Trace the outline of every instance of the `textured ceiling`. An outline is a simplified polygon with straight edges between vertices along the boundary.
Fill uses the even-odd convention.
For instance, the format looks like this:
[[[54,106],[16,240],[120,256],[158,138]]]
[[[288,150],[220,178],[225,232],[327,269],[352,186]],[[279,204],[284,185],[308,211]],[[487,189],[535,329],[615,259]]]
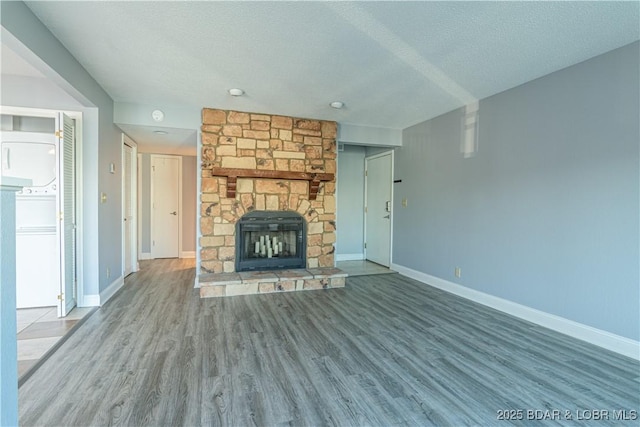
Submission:
[[[53,2],[26,2],[29,7],[116,101],[162,106],[216,107],[335,120],[344,123],[401,129],[459,107],[640,39],[639,2],[189,2],[119,2]],[[226,90],[238,86],[247,92],[242,98],[232,98]],[[329,108],[329,102],[341,99],[346,107],[339,111]]]

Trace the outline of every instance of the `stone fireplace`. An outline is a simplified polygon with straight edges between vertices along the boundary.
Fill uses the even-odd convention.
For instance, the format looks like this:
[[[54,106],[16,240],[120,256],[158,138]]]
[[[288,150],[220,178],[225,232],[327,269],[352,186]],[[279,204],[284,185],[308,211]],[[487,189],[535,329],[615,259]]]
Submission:
[[[329,268],[334,267],[336,162],[336,122],[205,108],[202,114],[202,171],[200,208],[201,282],[215,273],[217,280],[233,277],[219,275],[236,273],[248,277],[243,271],[258,271]],[[302,223],[302,233],[293,244],[289,231],[272,224],[273,230],[249,230],[245,233],[244,227],[254,228],[264,225],[266,216],[275,217],[277,221],[297,217]],[[314,279],[321,273],[315,270],[310,278]],[[332,278],[323,271],[322,278]],[[298,277],[309,275],[297,272]],[[239,248],[243,257],[237,257]],[[269,244],[272,252],[269,258]],[[295,264],[288,263],[295,258]]]

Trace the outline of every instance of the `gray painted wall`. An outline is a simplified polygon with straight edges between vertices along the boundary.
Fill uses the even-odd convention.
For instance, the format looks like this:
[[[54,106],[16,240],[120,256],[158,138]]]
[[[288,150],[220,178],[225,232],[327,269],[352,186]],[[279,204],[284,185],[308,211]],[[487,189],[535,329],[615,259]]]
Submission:
[[[395,186],[393,262],[424,273],[634,340],[640,340],[639,216],[639,44],[635,43],[480,101],[479,149],[475,157],[465,159],[460,152],[461,110],[454,111],[403,131],[403,147],[395,151],[395,178],[404,180]],[[455,266],[463,268],[460,280],[454,277]],[[408,198],[408,208],[401,208],[402,197]]]
[[[196,181],[197,167],[197,158],[194,156],[182,156],[182,170],[183,176],[182,199],[182,247],[181,252],[194,252],[196,249],[196,199],[198,194]],[[140,204],[139,209],[140,231],[140,251],[143,253],[151,253],[151,225],[150,221],[151,205],[151,161],[150,159],[151,153],[139,153],[141,161],[140,174]]]
[[[336,256],[339,261],[339,255],[348,254],[363,254],[364,228],[364,167],[365,147],[345,145],[343,151],[338,152],[337,183],[337,231]]]

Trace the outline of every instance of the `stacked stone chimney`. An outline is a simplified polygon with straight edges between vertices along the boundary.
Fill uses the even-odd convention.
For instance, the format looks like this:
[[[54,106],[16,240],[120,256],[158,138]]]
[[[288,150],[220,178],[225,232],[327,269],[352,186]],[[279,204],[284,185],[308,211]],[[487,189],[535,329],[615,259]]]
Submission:
[[[337,124],[333,122],[282,116],[203,108],[202,126],[201,237],[201,273],[230,273],[235,271],[235,223],[247,212],[254,210],[295,211],[301,214],[307,222],[307,268],[330,267],[334,266],[335,220],[336,203],[335,199],[336,141]],[[279,172],[297,172],[307,177],[316,174],[334,174],[332,181],[320,182],[315,201],[310,198],[310,187],[314,185],[310,179],[289,179],[294,174],[288,174],[286,178],[279,178]],[[268,174],[276,178],[238,176],[231,179],[224,175],[224,170],[274,171]]]

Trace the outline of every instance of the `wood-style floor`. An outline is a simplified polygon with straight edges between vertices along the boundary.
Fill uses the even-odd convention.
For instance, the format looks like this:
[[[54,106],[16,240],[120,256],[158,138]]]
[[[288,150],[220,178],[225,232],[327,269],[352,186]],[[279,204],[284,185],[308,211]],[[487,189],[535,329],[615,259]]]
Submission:
[[[531,425],[527,411],[561,410],[560,419],[539,421],[534,425],[564,425],[566,414],[574,418],[570,425],[600,425],[614,423],[612,411],[609,420],[575,419],[594,410],[625,410],[629,419],[640,409],[640,367],[638,362],[519,320],[395,274],[348,278],[346,288],[201,300],[193,287],[194,269],[179,259],[142,262],[142,271],[128,277],[124,289],[94,314],[19,389],[20,424],[24,426],[155,425],[187,426],[358,425]],[[499,421],[498,416],[506,410],[523,410],[520,421]],[[637,425],[638,421],[629,420],[620,425]]]

